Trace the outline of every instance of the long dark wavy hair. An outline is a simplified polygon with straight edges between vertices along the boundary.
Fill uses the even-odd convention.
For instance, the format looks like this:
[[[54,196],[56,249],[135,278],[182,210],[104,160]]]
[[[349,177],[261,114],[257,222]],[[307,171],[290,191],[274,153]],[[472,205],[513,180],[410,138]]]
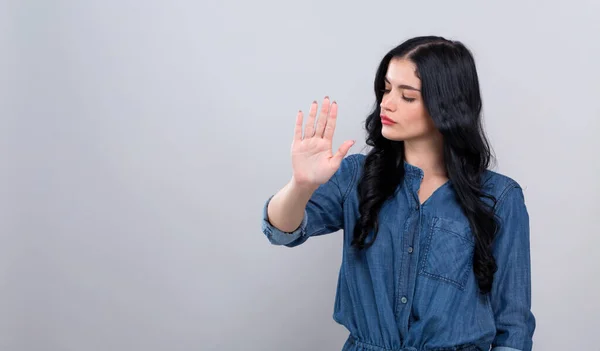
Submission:
[[[363,173],[358,185],[360,219],[356,223],[352,244],[360,250],[369,247],[376,238],[378,229],[378,214],[384,202],[392,196],[404,177],[404,143],[384,138],[381,131],[380,106],[385,86],[384,79],[390,61],[395,58],[408,59],[416,65],[416,73],[421,82],[421,91],[425,107],[443,138],[444,160],[448,178],[457,194],[457,198],[469,221],[475,244],[473,260],[473,268],[481,293],[490,292],[497,266],[492,251],[492,244],[498,225],[494,213],[496,199],[482,191],[482,176],[492,161],[491,151],[481,123],[482,104],[477,72],[472,54],[462,43],[435,36],[424,36],[410,39],[399,45],[384,56],[377,71],[374,83],[376,102],[374,109],[366,119],[367,145],[372,147],[365,160]],[[371,231],[375,234],[370,243],[365,242]],[[491,199],[492,205],[486,203],[483,198]]]

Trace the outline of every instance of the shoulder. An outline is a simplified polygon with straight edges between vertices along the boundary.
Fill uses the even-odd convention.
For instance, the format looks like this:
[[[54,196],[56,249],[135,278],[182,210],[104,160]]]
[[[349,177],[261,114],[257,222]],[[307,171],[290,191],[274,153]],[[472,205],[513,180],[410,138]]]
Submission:
[[[340,167],[336,173],[336,176],[341,180],[345,180],[348,178],[352,178],[357,176],[362,170],[363,164],[364,164],[364,160],[366,156],[362,154],[352,154],[346,156],[342,161]]]
[[[503,174],[489,170],[483,175],[482,190],[487,194],[493,196],[496,202],[495,207],[496,213],[501,217],[509,217],[517,213],[527,214],[527,209],[525,203],[524,193],[521,184],[512,178],[504,174]]]
[[[513,189],[517,189],[522,190],[521,185],[517,181],[505,174],[504,174],[490,170],[488,170],[482,175],[481,185],[482,189],[486,194],[491,195],[495,197],[497,201],[501,201],[501,199],[507,195]]]
[[[356,188],[357,183],[364,164],[365,155],[361,154],[350,154],[343,159],[339,168],[335,173],[334,178],[344,198],[347,194],[351,189]]]
[[[366,155],[358,153],[354,154],[347,155],[346,157],[345,157],[343,162],[349,163],[354,163],[358,166],[362,167],[363,164],[366,157]]]
[[[500,241],[506,243],[501,245],[509,245],[511,249],[506,248],[507,252],[524,243],[524,240],[529,240],[529,214],[525,199],[523,188],[517,181],[505,175],[491,171],[487,171],[485,182],[483,184],[483,190],[493,195],[496,201],[493,211],[499,227],[497,235]]]

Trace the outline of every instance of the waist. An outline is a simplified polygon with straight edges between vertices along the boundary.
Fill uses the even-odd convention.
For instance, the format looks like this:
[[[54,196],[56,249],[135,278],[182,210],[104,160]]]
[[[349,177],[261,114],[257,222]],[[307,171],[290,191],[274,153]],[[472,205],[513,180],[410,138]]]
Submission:
[[[350,335],[347,340],[344,346],[342,351],[358,350],[363,351],[481,351],[476,345],[468,344],[448,347],[419,349],[414,347],[394,348],[390,348],[376,345],[361,341]]]

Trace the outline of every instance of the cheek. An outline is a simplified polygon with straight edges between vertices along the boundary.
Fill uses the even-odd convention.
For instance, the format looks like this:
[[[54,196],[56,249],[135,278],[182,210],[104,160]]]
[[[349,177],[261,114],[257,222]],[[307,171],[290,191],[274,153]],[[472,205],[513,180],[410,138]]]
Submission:
[[[406,104],[405,108],[399,121],[405,128],[415,129],[419,130],[426,129],[430,128],[431,124],[431,119],[424,108],[421,103],[413,103],[411,104]]]

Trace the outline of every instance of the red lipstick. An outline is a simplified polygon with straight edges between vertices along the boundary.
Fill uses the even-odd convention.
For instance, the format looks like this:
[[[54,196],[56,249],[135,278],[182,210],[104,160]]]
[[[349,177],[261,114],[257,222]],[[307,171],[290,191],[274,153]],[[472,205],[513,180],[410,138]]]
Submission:
[[[387,125],[391,125],[397,123],[388,117],[384,115],[380,115],[382,124]]]

